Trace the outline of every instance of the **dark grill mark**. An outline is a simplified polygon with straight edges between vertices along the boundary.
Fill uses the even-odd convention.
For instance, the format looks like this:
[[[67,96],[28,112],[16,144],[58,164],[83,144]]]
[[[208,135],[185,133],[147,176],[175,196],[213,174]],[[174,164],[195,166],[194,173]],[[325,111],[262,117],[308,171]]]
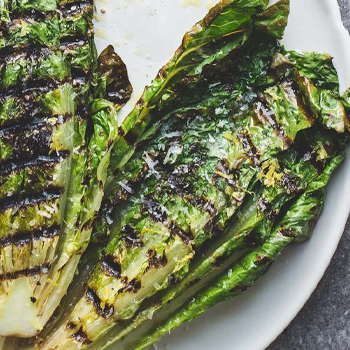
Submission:
[[[283,89],[285,94],[288,98],[291,101],[295,102],[302,113],[310,122],[312,124],[315,120],[314,116],[313,116],[311,111],[309,111],[309,107],[304,104],[303,98],[297,85],[295,81],[284,81],[282,84]]]
[[[95,290],[91,288],[88,288],[88,289],[85,296],[87,301],[92,303],[94,307],[96,313],[100,316],[106,319],[110,318],[114,313],[114,309],[113,305],[110,305],[106,303],[105,304],[104,308],[101,307],[101,300],[98,296]]]
[[[82,226],[82,230],[84,231],[89,230],[93,228],[94,220],[94,218],[90,218],[89,220],[85,222]]]
[[[110,201],[106,201],[104,204],[105,208],[104,210],[111,213],[113,210],[110,208],[116,206],[122,202],[126,201],[129,198],[130,194],[126,189],[122,188],[115,194],[114,199]],[[129,185],[127,184],[126,184],[127,186]]]
[[[284,228],[286,229],[282,229],[278,232],[285,237],[290,238],[294,238],[296,237],[296,233],[292,230],[294,229],[288,228]]]
[[[141,207],[141,212],[144,213],[148,213],[151,219],[156,222],[161,222],[163,223],[167,221],[167,214],[165,210],[160,204],[156,202],[151,198],[150,199],[146,199],[143,203]]]
[[[172,173],[167,176],[167,186],[169,190],[170,193],[176,194],[180,196],[187,194],[189,195],[193,193],[193,188],[192,184],[186,181],[186,177],[182,174],[176,173]]]
[[[287,136],[285,131],[282,127],[277,121],[276,119],[276,115],[274,114],[267,113],[267,112],[271,112],[264,103],[265,102],[260,101],[260,108],[256,107],[258,119],[264,122],[265,122],[272,127],[273,130],[283,143],[283,150],[287,149],[291,146],[293,142],[290,137]]]
[[[184,197],[189,203],[195,207],[201,208],[208,213],[213,217],[217,214],[217,211],[215,207],[214,203],[211,202],[206,200],[204,197],[199,198],[194,196],[195,195],[185,195],[185,197]]]
[[[173,272],[168,278],[168,281],[169,285],[174,285],[178,283],[179,281],[179,280],[175,275]]]
[[[16,98],[14,103],[15,103],[17,107],[16,116],[15,118],[9,118],[11,119],[1,121],[1,128],[8,127],[12,126],[16,124],[24,124],[35,119],[39,120],[40,119],[45,117],[42,112],[40,108],[35,100],[34,94],[27,94],[29,95],[24,95],[20,98]],[[7,98],[0,98],[0,105],[4,104]]]
[[[249,135],[244,132],[239,132],[238,134],[237,132],[237,137],[241,143],[243,148],[247,155],[250,160],[252,161],[253,165],[258,166],[260,165],[260,156],[257,151],[256,147],[253,144],[249,136]]]
[[[0,99],[4,99],[12,97],[22,98],[22,96],[40,92],[45,94],[53,90],[58,88],[62,85],[66,83],[71,83],[74,88],[78,88],[86,84],[86,81],[89,76],[90,71],[85,72],[81,68],[77,68],[71,67],[70,76],[65,79],[59,80],[56,78],[51,78],[49,77],[37,79],[33,79],[28,74],[20,84],[14,86],[10,86],[0,92]]]
[[[69,156],[69,151],[60,152],[59,156],[39,156],[38,158],[22,162],[23,163],[13,163],[11,162],[7,164],[2,164],[0,171],[0,177],[4,177],[9,175],[20,171],[24,169],[39,170],[43,170],[50,169],[57,164],[61,162],[61,161]]]
[[[62,193],[62,189],[58,188],[53,188],[48,191],[44,191],[42,194],[38,195],[33,195],[29,197],[23,198],[19,198],[15,199],[11,198],[10,200],[0,203],[0,212],[4,211],[10,208],[16,208],[20,209],[31,206],[37,204],[42,203],[59,198],[60,197]]]
[[[66,326],[66,329],[71,330],[76,328],[78,326],[72,322],[68,322]]]
[[[305,153],[303,157],[305,160],[309,161],[312,166],[316,169],[318,173],[322,173],[325,167],[325,164],[321,161],[317,160],[317,152],[313,152],[309,151]]]
[[[77,49],[87,44],[89,44],[89,42],[87,38],[71,38],[67,39],[62,39],[60,43],[60,50],[63,51],[64,54],[68,56],[70,51],[76,50]]]
[[[43,21],[47,18],[50,17],[54,17],[56,13],[55,11],[48,11],[44,13],[35,9],[29,9],[22,11],[18,11],[17,9],[13,9],[15,10],[10,11],[10,16],[12,21],[7,24],[7,26],[15,25],[19,20],[23,20],[27,22],[38,22]],[[8,1],[11,2],[12,0]]]
[[[223,231],[221,227],[218,223],[216,223],[212,220],[211,220],[207,222],[204,228],[205,228],[206,231],[210,233],[211,236],[215,237],[222,233]]]
[[[262,244],[263,243],[262,241],[260,232],[258,232],[254,229],[248,236],[244,237],[244,242],[247,247],[256,247]]]
[[[192,238],[193,238],[191,233],[186,232],[179,227],[175,222],[170,222],[172,223],[168,223],[167,226],[169,228],[171,236],[175,236],[175,235],[179,236],[186,245],[190,244]]]
[[[13,21],[7,24],[9,26],[16,23],[19,19],[29,22],[38,22],[43,21],[47,18],[51,18],[59,14],[61,18],[65,18],[70,17],[81,14],[85,12],[91,12],[91,17],[93,10],[93,5],[91,1],[75,1],[77,2],[59,5],[56,11],[54,10],[43,12],[36,9],[26,9],[21,11],[18,9],[10,9],[10,15],[12,20]],[[10,4],[12,0],[9,1]]]
[[[170,193],[175,194],[182,197],[189,203],[195,207],[199,207],[208,212],[212,216],[214,216],[218,213],[213,203],[206,200],[204,196],[200,197],[196,197],[194,193],[194,189],[192,183],[188,182],[187,177],[190,171],[190,166],[181,166],[171,173],[167,175],[167,179],[166,184],[167,188]]]
[[[3,64],[11,64],[16,62],[26,57],[27,56],[25,52],[21,51],[17,52],[10,53],[9,55],[1,55],[0,58],[0,63]],[[32,55],[35,56],[38,51],[34,51]]]
[[[245,285],[239,285],[235,287],[230,290],[231,293],[236,294],[240,294],[244,292],[249,289],[249,286]]]
[[[215,207],[214,203],[210,201],[211,202],[205,202],[204,207],[203,205],[204,210],[208,212],[212,217],[216,215],[217,215],[217,209]]]
[[[23,128],[27,125],[37,124],[39,123],[44,124],[48,119],[53,117],[52,116],[44,113],[41,111],[42,107],[35,101],[38,98],[33,95],[26,95],[16,99],[16,102],[19,106],[19,110],[15,118],[10,118],[12,119],[2,121],[0,125],[0,131],[12,128],[20,127]],[[65,115],[58,115],[54,116],[57,125],[62,124],[72,117],[71,115],[67,114]],[[0,99],[0,106],[4,101]]]
[[[288,194],[296,193],[300,191],[301,190],[300,183],[300,179],[294,177],[290,177],[284,174],[281,180],[282,180],[282,184],[283,186],[286,190]]]
[[[65,18],[68,16],[72,16],[85,12],[89,11],[93,12],[93,5],[92,1],[77,1],[77,2],[60,5],[58,9],[59,12],[62,17]]]
[[[101,267],[103,272],[108,276],[112,277],[116,277],[116,278],[120,277],[121,271],[121,267],[119,263],[117,262],[113,256],[114,255],[106,255],[102,260]]]
[[[120,137],[124,137],[124,139],[126,134],[125,131],[122,127],[121,125],[118,129],[118,133]]]
[[[6,99],[12,97],[20,97],[27,94],[31,94],[36,92],[47,93],[52,90],[57,88],[59,86],[59,82],[52,80],[43,79],[39,80],[40,79],[36,80],[23,81],[22,84],[17,85],[8,87],[6,90],[2,90],[0,94],[0,99]],[[1,56],[1,51],[0,54]]]
[[[141,238],[134,228],[129,225],[126,225],[122,228],[121,233],[122,235],[120,239],[124,242],[127,248],[138,247],[142,247],[143,245]]]
[[[104,199],[104,200],[101,206],[102,210],[100,211],[108,212],[112,212],[111,207],[114,207],[120,203],[128,199],[131,193],[130,193],[123,188],[122,188],[115,194],[113,199]],[[144,178],[148,170],[148,166],[145,162],[142,167],[135,177],[127,182],[126,185],[132,188],[135,188]],[[117,173],[119,173],[119,170],[117,169],[115,174],[117,177]]]
[[[214,261],[214,267],[216,268],[220,268],[220,267],[225,261],[225,257],[223,256],[219,256],[215,258]]]
[[[198,153],[200,150],[200,146],[199,142],[196,142],[192,143],[189,147],[189,151],[192,153]]]
[[[231,171],[231,170],[227,161],[225,160],[221,160],[218,164],[216,168],[216,170],[213,176],[214,180],[217,179],[223,179],[228,185],[232,186],[236,186],[237,182],[237,177],[235,173]],[[221,174],[219,173],[226,175],[224,178]]]
[[[46,274],[48,273],[51,266],[51,264],[47,264],[28,269],[17,271],[10,273],[0,275],[0,281],[10,280],[14,280],[21,277],[31,277],[42,274]]]
[[[24,42],[20,44],[22,45],[16,47],[12,46],[5,46],[0,49],[0,56],[5,58],[6,62],[6,57],[11,56],[20,55],[24,54],[29,55],[33,52],[40,50],[40,48],[49,49],[44,45],[38,44],[34,44],[29,41]],[[60,37],[59,47],[54,47],[53,50],[60,50],[67,54],[70,52],[64,52],[66,49],[72,48],[76,48],[80,46],[85,44],[89,44],[90,38],[93,32],[92,33],[92,29],[87,35],[83,37],[78,33],[69,37]]]
[[[87,334],[83,331],[83,327],[80,327],[80,328],[77,332],[70,336],[79,343],[87,345],[92,343],[89,339]]]
[[[136,293],[138,292],[141,287],[141,282],[136,280],[137,279],[134,279],[129,282],[126,282],[126,284],[124,288],[122,290],[123,292]]]
[[[277,214],[275,210],[273,210],[273,207],[271,203],[267,202],[264,198],[260,198],[258,201],[258,207],[261,212],[270,220],[274,221],[276,218]]]
[[[126,142],[130,145],[134,145],[136,143],[138,136],[138,134],[137,133],[132,130],[134,129],[132,129],[125,134],[124,130],[121,128],[119,128],[119,130],[123,136]]]
[[[0,49],[0,62],[7,62],[15,60],[24,55],[29,61],[31,56],[40,58],[46,53],[54,52],[58,49],[69,59],[71,55],[71,52],[85,45],[90,45],[88,37],[81,37],[79,34],[75,37],[60,38],[59,47],[52,50],[44,46],[45,47],[34,46],[29,43],[22,47],[18,47],[6,46]],[[11,97],[22,97],[25,95],[30,95],[37,92],[46,93],[58,87],[63,83],[68,82],[73,82],[73,87],[80,85],[74,84],[74,80],[80,80],[82,81],[81,85],[87,77],[91,78],[91,72],[89,71],[85,72],[71,65],[71,76],[64,81],[60,81],[54,80],[49,77],[35,80],[31,79],[23,81],[21,85],[8,87],[5,90],[0,88],[0,99]],[[30,78],[30,74],[28,74],[26,78]]]
[[[152,250],[150,250],[147,252],[147,256],[149,260],[149,267],[153,267],[152,266],[157,269],[164,267],[167,263],[167,259],[165,253],[165,251],[162,256],[157,255],[156,251]]]
[[[0,139],[12,148],[12,154],[7,159],[19,160],[22,158],[27,159],[39,155],[48,155],[50,151],[50,146],[52,138],[53,125],[40,122],[23,127],[24,126],[17,126],[8,128],[0,131]]]
[[[29,245],[33,241],[43,240],[52,238],[58,236],[60,230],[59,226],[56,225],[51,227],[38,230],[31,232],[26,232],[15,234],[17,235],[10,236],[0,239],[0,247],[5,247],[10,245],[21,246]]]
[[[269,257],[262,255],[258,255],[256,258],[256,263],[258,266],[267,265],[271,263],[271,259]]]
[[[31,48],[27,50],[23,49],[14,49],[14,51],[10,52],[6,55],[1,55],[0,58],[0,63],[12,64],[18,61],[27,60],[29,64],[30,63],[39,61],[40,59],[47,58],[55,53],[55,51],[50,49],[46,47],[39,48],[35,47],[31,47]],[[27,67],[28,72],[30,69],[30,67]]]
[[[65,81],[62,81],[62,83],[67,82],[72,82],[72,85],[75,89],[83,86],[87,84],[88,84],[88,79],[90,80],[92,79],[90,70],[85,71],[80,67],[72,67],[71,70],[71,78]],[[81,109],[81,106],[77,107]],[[79,113],[77,110],[78,115],[79,117]]]

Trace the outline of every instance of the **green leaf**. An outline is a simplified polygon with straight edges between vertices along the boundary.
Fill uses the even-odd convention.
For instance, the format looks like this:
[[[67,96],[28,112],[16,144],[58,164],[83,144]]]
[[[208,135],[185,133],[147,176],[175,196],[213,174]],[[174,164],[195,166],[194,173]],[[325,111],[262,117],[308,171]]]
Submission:
[[[323,174],[319,176],[317,180],[311,184],[303,195],[294,203],[280,222],[275,227],[272,235],[263,245],[253,250],[231,267],[216,281],[203,290],[177,312],[170,316],[170,318],[151,332],[151,334],[143,337],[137,346],[129,347],[136,350],[141,350],[154,343],[162,336],[184,323],[192,320],[197,317],[211,307],[220,302],[241,293],[253,285],[259,277],[267,271],[273,261],[278,258],[285,247],[291,243],[308,237],[317,219],[322,211],[326,194],[325,187],[329,180],[331,175],[345,157],[342,154],[332,160],[325,170]]]
[[[339,93],[339,81],[337,72],[332,62],[333,58],[329,54],[325,54],[313,52],[305,52],[301,53],[296,51],[287,51],[287,58],[294,63],[302,75],[310,79],[313,84],[318,88],[330,90],[336,93]]]
[[[126,66],[118,54],[114,50],[113,46],[109,45],[100,55],[98,59],[99,71],[101,78],[99,82],[101,87],[101,96],[112,102],[120,108],[129,100],[133,90],[132,86],[129,80]]]
[[[257,29],[279,39],[282,39],[284,34],[285,29],[288,23],[288,19],[290,10],[290,0],[281,0],[279,1],[257,16],[256,25]]]

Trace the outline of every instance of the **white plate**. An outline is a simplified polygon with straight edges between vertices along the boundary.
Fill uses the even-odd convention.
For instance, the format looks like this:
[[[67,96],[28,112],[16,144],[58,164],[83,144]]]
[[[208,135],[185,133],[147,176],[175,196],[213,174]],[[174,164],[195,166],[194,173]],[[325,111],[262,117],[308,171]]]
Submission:
[[[263,350],[285,329],[311,295],[324,273],[336,249],[344,228],[350,209],[350,158],[348,158],[331,182],[325,209],[311,240],[304,244],[288,248],[279,260],[263,278],[250,290],[236,299],[218,305],[190,324],[182,327],[159,342],[158,349],[177,350]],[[184,33],[207,12],[208,0],[99,0],[96,4],[98,21],[96,26],[97,42],[100,50],[111,42],[125,61],[129,69],[129,73],[135,92],[132,100],[123,111],[123,116],[130,110],[146,84],[150,82],[160,68],[170,57],[179,44]],[[284,42],[288,49],[325,51],[333,55],[340,77],[342,90],[350,85],[350,37],[342,25],[337,0],[291,0],[291,15]],[[101,8],[107,9],[105,15],[100,12]]]

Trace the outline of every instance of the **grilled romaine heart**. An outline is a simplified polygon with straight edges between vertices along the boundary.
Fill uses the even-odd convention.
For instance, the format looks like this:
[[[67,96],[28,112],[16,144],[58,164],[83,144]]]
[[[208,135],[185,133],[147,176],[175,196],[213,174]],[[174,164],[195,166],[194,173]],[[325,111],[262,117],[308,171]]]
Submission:
[[[89,243],[93,219],[99,208],[102,198],[111,146],[118,133],[116,110],[130,98],[131,89],[124,64],[111,47],[107,48],[97,60],[92,26],[93,6],[91,1],[52,0],[48,1],[7,0],[0,3],[0,222],[0,336],[30,337],[39,334],[65,294],[74,274],[81,255]],[[104,97],[111,98],[111,102],[104,101]],[[112,76],[116,70],[119,76]]]
[[[337,133],[344,133],[349,125],[348,117],[339,96],[327,84],[321,85],[314,84],[307,66],[294,54],[285,52],[278,42],[287,23],[290,1],[282,0],[266,10],[266,1],[236,1],[221,2],[185,36],[182,46],[159,74],[121,126],[121,132],[114,145],[102,210],[94,225],[95,240],[105,239],[107,243],[80,299],[72,311],[65,314],[57,330],[44,338],[38,349],[72,350],[77,348],[102,349],[119,340],[148,319],[160,308],[198,282],[197,278],[205,278],[223,263],[234,263],[230,254],[236,250],[243,251],[249,247],[247,241],[251,232],[259,229],[261,242],[268,239],[282,207],[302,194],[321,172],[329,159],[338,155],[342,142],[338,142]],[[306,163],[303,155],[292,156],[303,139],[310,140],[309,158]],[[217,258],[202,260],[203,253],[214,254],[207,246],[216,245]],[[241,215],[250,222],[231,226]],[[292,163],[282,166],[290,158],[296,160],[295,169]],[[316,165],[309,164],[314,156]],[[335,137],[328,140],[328,132]],[[179,283],[179,289],[172,286]]]
[[[307,238],[324,202],[324,188],[331,174],[343,159],[348,139],[348,93],[340,98],[337,74],[328,55],[287,52],[279,43],[288,20],[289,0],[280,0],[268,9],[266,0],[223,0],[186,34],[182,45],[171,60],[165,65],[121,126],[112,150],[102,208],[94,223],[93,242],[83,260],[82,273],[71,290],[57,321],[53,321],[37,339],[36,347],[41,350],[107,349],[114,343],[120,349],[142,348],[152,343],[167,331],[199,314],[222,299],[243,292],[264,272],[287,244]]]

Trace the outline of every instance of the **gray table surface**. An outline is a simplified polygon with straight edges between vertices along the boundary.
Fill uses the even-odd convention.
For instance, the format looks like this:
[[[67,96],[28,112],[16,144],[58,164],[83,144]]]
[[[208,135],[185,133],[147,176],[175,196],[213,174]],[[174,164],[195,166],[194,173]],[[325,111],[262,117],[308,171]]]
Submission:
[[[324,277],[310,299],[290,325],[267,350],[350,350],[350,218],[336,253]],[[342,12],[343,22],[350,32],[350,0],[338,0]]]

